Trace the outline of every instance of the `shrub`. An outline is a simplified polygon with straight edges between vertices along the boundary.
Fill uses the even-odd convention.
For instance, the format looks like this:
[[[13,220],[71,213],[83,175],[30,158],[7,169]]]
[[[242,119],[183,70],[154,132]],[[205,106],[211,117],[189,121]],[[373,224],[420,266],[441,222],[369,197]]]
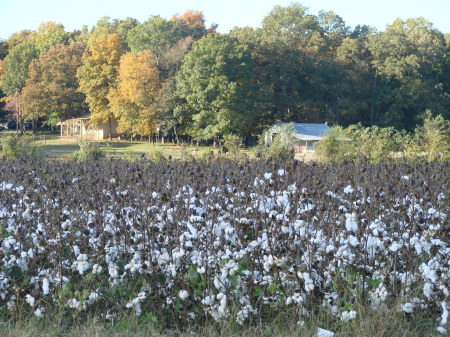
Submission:
[[[157,162],[165,161],[167,160],[165,156],[164,156],[162,151],[156,150],[154,150],[149,154],[152,161]]]
[[[424,158],[428,161],[446,161],[450,160],[450,121],[446,120],[440,115],[433,118],[431,114],[431,111],[427,110],[422,117],[423,119],[423,124],[415,129],[414,134],[410,136],[405,146],[405,156],[410,159]]]
[[[124,152],[123,156],[125,160],[129,161],[130,162],[136,162],[142,159],[143,157],[143,155],[135,152],[129,151],[125,152]]]
[[[339,126],[335,126],[329,129],[326,134],[321,141],[317,142],[314,147],[316,154],[320,161],[329,162],[341,162],[346,159],[350,159],[354,154],[352,147],[352,142],[348,130],[343,128]]]
[[[298,138],[295,137],[295,130],[293,124],[289,124],[278,127],[277,133],[271,135],[269,130],[264,133],[260,140],[260,142],[256,149],[257,153],[257,156],[262,156],[267,159],[269,158],[283,161],[292,160],[295,154],[294,150],[294,146],[298,143]],[[272,138],[271,144],[267,144],[268,139]]]
[[[14,134],[12,135],[5,135],[0,138],[0,155],[4,157],[9,160],[21,158],[34,157],[42,155],[37,145],[33,144],[29,136],[22,134]]]
[[[190,162],[195,160],[195,158],[192,151],[189,149],[189,145],[185,143],[182,143],[181,146],[181,153],[180,151],[181,156],[181,160],[186,162]]]
[[[223,150],[230,159],[238,161],[242,158],[241,155],[241,151],[243,146],[242,142],[242,138],[237,135],[231,134],[229,134],[224,136]]]
[[[100,143],[92,141],[92,140],[86,137],[78,138],[78,144],[80,148],[78,151],[75,151],[70,154],[70,158],[75,161],[79,162],[91,160],[99,160],[106,157],[106,154]]]

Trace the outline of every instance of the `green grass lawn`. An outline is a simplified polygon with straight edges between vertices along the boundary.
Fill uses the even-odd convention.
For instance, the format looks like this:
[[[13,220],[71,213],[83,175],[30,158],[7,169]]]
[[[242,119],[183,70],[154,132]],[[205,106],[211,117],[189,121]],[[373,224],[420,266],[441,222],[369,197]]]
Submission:
[[[171,143],[153,143],[134,141],[135,142],[113,140],[114,141],[98,141],[103,147],[108,156],[119,158],[133,156],[139,156],[143,154],[150,156],[156,153],[160,153],[167,158],[170,156],[175,159],[180,159],[184,155],[191,155],[198,158],[207,154],[213,151],[217,154],[218,150],[211,147],[201,146],[187,146],[175,145]],[[52,159],[62,159],[80,148],[75,140],[69,140],[61,139],[57,136],[50,137],[36,136],[34,142],[41,147],[41,149],[45,156]]]
[[[153,144],[146,141],[132,141],[114,139],[112,142],[106,140],[98,141],[103,147],[108,157],[133,159],[134,158],[140,158],[143,154],[148,158],[162,156],[166,158],[180,159],[192,157],[197,159],[207,157],[212,151],[217,158],[219,150],[209,146],[201,146],[177,145],[170,142]],[[75,139],[62,139],[59,134],[39,131],[34,134],[27,132],[27,134],[34,143],[39,146],[44,156],[50,159],[66,159],[73,152],[80,149]],[[315,159],[315,153],[309,152],[304,154],[298,153],[294,156],[297,160],[309,162]],[[242,151],[244,155],[250,158],[255,157],[250,148]],[[0,136],[16,133],[14,131],[1,132]]]

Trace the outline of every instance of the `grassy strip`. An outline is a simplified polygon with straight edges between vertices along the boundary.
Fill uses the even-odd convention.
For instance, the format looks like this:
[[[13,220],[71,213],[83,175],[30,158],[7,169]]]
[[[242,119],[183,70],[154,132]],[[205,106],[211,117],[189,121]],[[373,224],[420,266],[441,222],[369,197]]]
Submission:
[[[254,337],[278,337],[299,336],[312,337],[317,335],[317,329],[320,328],[335,332],[334,337],[405,337],[444,336],[433,329],[434,323],[432,319],[420,315],[409,316],[395,310],[383,311],[376,311],[369,308],[359,308],[357,318],[347,323],[334,319],[322,311],[313,316],[300,319],[295,313],[287,312],[279,315],[267,322],[255,321],[240,327],[233,321],[228,320],[220,323],[212,322],[206,326],[198,326],[194,322],[182,331],[174,329],[168,330],[163,330],[154,322],[146,317],[144,312],[142,317],[127,316],[111,321],[105,321],[98,316],[91,317],[86,320],[66,317],[58,313],[47,314],[45,319],[39,319],[35,317],[25,317],[14,322],[6,322],[0,323],[0,336],[16,337],[23,336],[34,336],[38,337],[63,336],[71,337],[80,336],[116,337],[123,336],[144,336],[167,337],[173,336],[188,337],[194,336],[203,337],[237,337],[241,336]]]

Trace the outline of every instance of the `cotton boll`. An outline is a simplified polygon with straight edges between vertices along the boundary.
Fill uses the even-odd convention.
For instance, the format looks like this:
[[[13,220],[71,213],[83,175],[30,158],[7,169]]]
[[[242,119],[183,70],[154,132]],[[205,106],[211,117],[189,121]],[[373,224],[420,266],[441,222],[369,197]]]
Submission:
[[[393,252],[397,252],[399,249],[403,247],[403,245],[397,242],[394,242],[390,245],[389,250]]]
[[[331,331],[325,329],[319,328],[317,330],[317,337],[330,337],[334,336],[334,333]]]
[[[351,246],[355,247],[359,245],[359,241],[358,240],[355,236],[351,235],[348,236],[348,241]]]
[[[80,250],[78,246],[76,245],[74,246],[73,247],[73,251],[76,257],[77,256],[80,254]]]
[[[188,291],[184,290],[182,290],[178,293],[178,297],[183,300],[184,300],[189,297],[189,295]]]
[[[305,291],[309,293],[310,292],[314,290],[314,283],[312,279],[311,278],[309,273],[302,273],[302,276],[305,282],[304,289],[305,287]]]
[[[414,309],[414,304],[409,302],[404,304],[403,304],[401,308],[404,312],[409,313],[413,313]]]
[[[271,179],[273,174],[271,173],[264,173],[264,177],[266,180],[270,180]]]
[[[118,270],[116,270],[118,269],[114,267],[110,267],[109,270],[109,276],[110,274],[111,278],[115,279],[118,278],[119,274]]]
[[[356,318],[357,312],[355,311],[343,311],[341,315],[341,321],[346,322],[348,322]]]
[[[50,286],[49,279],[46,277],[44,277],[42,281],[42,287],[43,293],[44,295],[48,295],[49,293],[49,284]]]
[[[427,282],[427,284],[426,282],[423,288],[423,291],[424,295],[428,298],[430,298],[433,292],[433,285],[431,283]]]
[[[97,300],[101,298],[100,297],[98,293],[94,292],[93,292],[89,295],[88,300],[88,302],[92,304],[93,303],[97,301]]]
[[[80,307],[80,303],[77,299],[73,298],[73,299],[68,300],[68,302],[67,302],[69,307],[74,309],[78,309]]]
[[[440,326],[439,325],[436,329],[436,331],[442,334],[446,334],[447,332],[447,331],[444,327]]]
[[[45,314],[45,308],[43,307],[41,307],[39,308],[34,311],[34,315],[39,318],[43,318],[45,317],[44,312]]]
[[[32,307],[36,306],[35,305],[35,298],[32,296],[28,294],[26,296],[26,302]]]
[[[346,220],[346,229],[349,231],[357,232],[358,230],[358,225],[356,221],[356,214],[354,213],[347,213],[345,214]]]
[[[351,185],[348,185],[348,186],[344,188],[344,192],[345,194],[349,194],[354,192],[354,190]]]
[[[334,251],[335,249],[334,245],[331,245],[331,244],[327,246],[326,249],[326,253],[328,254]]]
[[[439,304],[441,304],[442,312],[441,318],[440,325],[445,326],[447,324],[448,320],[449,314],[446,303],[447,302],[443,301]]]
[[[103,267],[97,264],[94,264],[92,271],[93,274],[101,274],[103,268],[101,268]]]

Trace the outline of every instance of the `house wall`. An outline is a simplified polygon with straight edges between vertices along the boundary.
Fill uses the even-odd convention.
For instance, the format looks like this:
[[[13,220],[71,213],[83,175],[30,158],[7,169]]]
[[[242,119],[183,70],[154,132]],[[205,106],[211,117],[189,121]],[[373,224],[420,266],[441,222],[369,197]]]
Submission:
[[[304,153],[308,151],[314,151],[314,146],[317,141],[310,141],[300,140],[298,145],[294,146],[294,151],[297,153]]]
[[[109,136],[109,124],[107,121],[106,123],[102,123],[99,128],[99,134],[98,132],[99,137],[103,137],[99,139],[107,139]],[[111,136],[112,138],[116,138],[120,135],[119,134],[117,130],[118,124],[116,120],[114,118],[111,122]]]
[[[109,135],[109,123],[102,123],[98,126],[94,128],[90,127],[88,119],[72,119],[74,120],[69,120],[61,124],[61,138],[74,138],[83,137],[85,136],[97,140],[107,139]],[[116,139],[119,135],[117,131],[118,122],[114,119],[111,124],[112,130],[112,137]]]

